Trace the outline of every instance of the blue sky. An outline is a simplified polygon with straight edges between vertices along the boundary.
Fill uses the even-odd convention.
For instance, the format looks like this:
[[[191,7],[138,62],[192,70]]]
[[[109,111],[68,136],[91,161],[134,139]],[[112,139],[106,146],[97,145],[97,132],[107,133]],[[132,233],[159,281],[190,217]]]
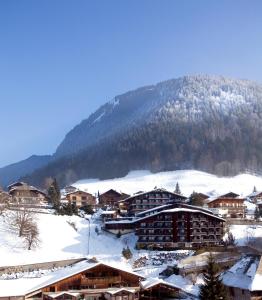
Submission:
[[[0,166],[23,159],[33,154],[49,154],[53,153],[68,131],[102,104],[117,95],[141,86],[189,74],[219,74],[239,78],[246,78],[262,82],[262,0],[221,0],[217,1],[203,0],[103,0],[77,0],[23,0],[1,0],[0,5],[0,132],[1,139],[0,156]]]

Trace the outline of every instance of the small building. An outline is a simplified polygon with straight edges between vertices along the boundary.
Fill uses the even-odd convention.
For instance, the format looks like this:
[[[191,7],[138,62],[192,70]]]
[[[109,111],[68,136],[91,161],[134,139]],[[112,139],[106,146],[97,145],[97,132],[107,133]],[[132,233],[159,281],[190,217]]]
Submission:
[[[244,198],[230,197],[224,197],[221,196],[213,199],[210,199],[208,203],[207,202],[207,207],[211,210],[217,215],[219,215],[223,217],[234,218],[245,218],[246,212],[246,207],[244,203],[245,199]]]
[[[69,186],[67,186],[63,189],[65,190],[65,194],[71,193],[76,191],[79,190],[75,187],[71,185]]]
[[[90,206],[95,206],[96,204],[96,198],[91,194],[83,191],[77,190],[77,191],[69,193],[66,196],[66,200],[67,200],[72,204],[76,205],[76,207],[82,207],[92,205]]]
[[[39,278],[25,278],[1,281],[0,296],[0,300],[6,300],[10,299],[23,300],[27,299],[52,300],[54,299],[59,300],[78,300],[82,299],[93,300],[103,299],[108,300],[148,300],[163,299],[163,297],[171,298],[179,293],[180,288],[172,284],[160,279],[147,278],[147,280],[142,276],[134,272],[125,270],[118,267],[103,263],[89,263],[84,261],[62,269],[50,273]]]
[[[27,205],[31,206],[40,205],[46,205],[48,201],[47,195],[42,191],[38,189],[35,187],[31,186],[26,183],[20,182],[18,182],[13,184],[8,187],[9,193],[11,197],[11,203],[17,205]]]
[[[128,212],[128,215],[135,215],[135,214],[167,204],[174,202],[182,201],[183,202],[187,199],[185,196],[178,194],[170,192],[164,189],[155,189],[148,192],[139,193],[129,197],[123,200],[119,201],[119,205],[120,209],[122,208],[126,208]]]
[[[230,300],[262,300],[262,261],[261,256],[250,255],[243,257],[234,265],[227,271],[222,275],[222,280],[228,291],[229,297]]]
[[[114,210],[110,211],[112,210],[108,211],[104,211],[100,214],[101,218],[103,221],[104,222],[109,219],[115,219],[117,216],[117,212]]]
[[[256,204],[258,201],[262,201],[262,192],[260,191],[256,191],[258,192],[254,192],[248,195],[247,198],[248,198],[252,201],[251,202]]]
[[[104,206],[109,206],[113,208],[113,207],[117,206],[117,205],[119,201],[129,197],[130,196],[126,194],[121,192],[117,192],[116,190],[112,189],[109,190],[99,195],[99,205]]]

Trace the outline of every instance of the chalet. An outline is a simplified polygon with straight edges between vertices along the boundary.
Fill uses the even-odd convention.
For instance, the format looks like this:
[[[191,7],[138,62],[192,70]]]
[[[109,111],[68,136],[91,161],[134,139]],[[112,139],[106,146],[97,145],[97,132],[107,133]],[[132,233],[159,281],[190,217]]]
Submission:
[[[223,273],[222,278],[224,284],[227,288],[230,300],[262,300],[262,260],[261,256],[257,256],[251,255],[253,256],[246,256],[241,259],[231,268],[227,272]]]
[[[109,219],[115,219],[117,216],[117,212],[114,210],[110,211],[103,211],[100,216],[101,218],[104,222]]]
[[[96,204],[96,198],[91,194],[83,191],[77,190],[77,191],[69,193],[66,196],[66,200],[75,205],[77,206],[75,207],[80,207],[89,206],[87,205],[95,206]]]
[[[240,195],[236,193],[232,192],[229,192],[225,194],[219,196],[219,198],[236,198],[240,197]]]
[[[123,200],[119,201],[119,205],[120,209],[124,207],[128,210],[128,215],[134,215],[140,212],[170,203],[175,202],[181,201],[185,201],[187,198],[179,194],[174,193],[167,191],[164,189],[154,189],[154,190],[147,192],[136,194]]]
[[[67,186],[63,189],[65,190],[65,194],[71,193],[76,191],[79,190],[75,187],[70,185],[71,186]]]
[[[30,280],[21,279],[1,282],[0,297],[1,300],[7,300],[11,299],[22,300],[27,299],[50,300],[54,299],[61,300],[65,299],[76,300],[84,299],[93,300],[105,299],[108,300],[151,300],[156,299],[155,295],[160,295],[171,296],[174,292],[178,292],[179,288],[162,280],[155,282],[155,280],[150,284],[146,281],[144,282],[145,278],[133,272],[129,271],[104,263],[87,263],[86,261],[74,265],[69,268],[65,268],[54,272],[44,278],[39,278],[31,279],[31,287],[29,287]],[[7,287],[12,284],[14,289],[8,291]],[[18,283],[19,289],[14,288]],[[24,282],[24,286],[20,284]]]
[[[210,213],[196,209],[183,208],[179,207],[178,208],[168,209],[147,217],[141,218],[137,224],[136,229],[136,234],[138,238],[137,246],[143,248],[153,247],[160,248],[173,248],[196,247],[214,245],[221,245],[223,241],[222,239],[223,235],[223,224],[225,220]]]
[[[220,196],[220,197],[215,198],[211,199],[210,198],[207,204],[207,207],[215,213],[215,214],[220,215],[223,217],[238,218],[244,218],[245,214],[246,208],[244,204],[245,199],[244,198]]]
[[[262,201],[262,192],[260,191],[256,191],[258,192],[254,192],[247,196],[247,198],[251,200],[252,202],[256,204],[258,201]]]
[[[11,185],[8,187],[9,193],[12,199],[11,200],[12,204],[25,205],[38,205],[47,204],[48,200],[46,194],[40,190],[34,187],[27,184],[27,183],[20,182]]]
[[[116,190],[111,189],[99,195],[99,204],[102,206],[107,206],[114,207],[117,205],[118,201],[122,200],[130,196],[124,193],[117,192]]]

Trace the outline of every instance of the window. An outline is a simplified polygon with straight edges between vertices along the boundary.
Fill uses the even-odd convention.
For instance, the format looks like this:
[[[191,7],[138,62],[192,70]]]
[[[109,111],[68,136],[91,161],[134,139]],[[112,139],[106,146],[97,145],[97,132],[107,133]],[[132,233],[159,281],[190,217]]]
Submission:
[[[82,196],[81,199],[83,200],[87,200],[87,197],[86,196]]]
[[[76,196],[72,196],[72,200],[75,201],[76,201],[77,197],[76,199]]]

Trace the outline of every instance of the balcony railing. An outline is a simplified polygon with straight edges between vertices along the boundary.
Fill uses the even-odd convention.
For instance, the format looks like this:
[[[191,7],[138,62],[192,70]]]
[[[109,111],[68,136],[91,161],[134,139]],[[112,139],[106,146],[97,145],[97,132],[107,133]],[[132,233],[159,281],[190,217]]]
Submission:
[[[108,286],[108,285],[117,283],[121,282],[121,276],[112,276],[108,277],[94,277],[90,278],[82,277],[81,280],[81,285],[103,285]]]

